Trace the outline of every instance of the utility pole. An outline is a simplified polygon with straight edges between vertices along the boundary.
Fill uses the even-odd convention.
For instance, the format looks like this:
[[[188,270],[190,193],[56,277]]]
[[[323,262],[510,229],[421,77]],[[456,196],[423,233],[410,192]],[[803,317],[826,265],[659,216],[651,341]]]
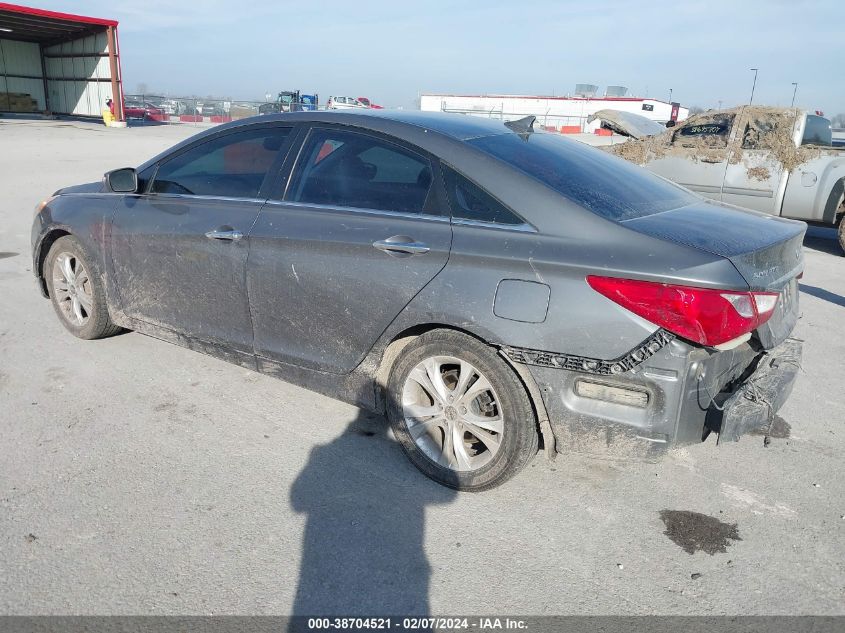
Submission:
[[[721,100],[719,100],[718,103],[718,110],[720,110],[722,109],[722,105],[723,101]]]
[[[797,82],[791,82],[794,87],[793,95],[792,98],[791,107],[794,107],[797,90],[797,86],[798,86]]]
[[[750,105],[753,101],[754,92],[756,85],[756,81],[758,72],[758,68],[751,68],[750,70],[754,72],[754,78],[752,87],[751,96],[749,102]]]
[[[672,101],[672,93],[673,91],[671,87],[669,90],[669,98],[668,100],[670,104]]]

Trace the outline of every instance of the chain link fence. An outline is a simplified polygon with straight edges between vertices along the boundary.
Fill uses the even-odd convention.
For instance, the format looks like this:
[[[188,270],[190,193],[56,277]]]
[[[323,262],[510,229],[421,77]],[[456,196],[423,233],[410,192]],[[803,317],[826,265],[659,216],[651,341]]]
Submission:
[[[144,122],[150,124],[218,124],[260,115],[283,112],[325,109],[319,102],[317,95],[306,95],[281,93],[275,101],[259,101],[203,98],[199,97],[178,97],[148,94],[127,94],[124,98],[124,115],[128,122]]]

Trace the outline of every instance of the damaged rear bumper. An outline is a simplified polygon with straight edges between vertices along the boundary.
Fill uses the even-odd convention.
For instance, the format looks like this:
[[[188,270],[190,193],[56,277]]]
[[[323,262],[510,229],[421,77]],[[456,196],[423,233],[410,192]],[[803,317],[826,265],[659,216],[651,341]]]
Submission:
[[[557,452],[574,452],[632,457],[657,457],[669,448],[700,443],[712,432],[720,433],[720,440],[736,439],[743,434],[770,425],[776,412],[790,395],[800,363],[801,341],[789,340],[766,352],[748,342],[728,351],[707,349],[658,332],[624,358],[590,364],[588,359],[504,347],[503,353],[513,364],[524,365],[524,370],[537,389],[532,392],[535,401],[541,400],[553,433]],[[607,398],[608,387],[626,398]]]
[[[774,416],[790,395],[800,367],[802,345],[800,341],[790,339],[761,356],[753,373],[737,385],[718,408],[714,407],[713,419],[708,419],[708,426],[719,434],[718,441],[738,441],[742,435],[757,429],[766,429],[773,423]]]

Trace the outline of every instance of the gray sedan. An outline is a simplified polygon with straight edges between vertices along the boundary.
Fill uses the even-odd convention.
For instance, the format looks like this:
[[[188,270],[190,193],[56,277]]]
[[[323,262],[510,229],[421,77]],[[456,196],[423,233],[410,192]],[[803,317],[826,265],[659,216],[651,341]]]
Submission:
[[[534,132],[532,119],[505,123],[458,115],[372,110],[292,113],[239,121],[203,132],[137,167],[110,171],[101,182],[65,188],[39,204],[32,231],[34,273],[65,327],[79,338],[96,339],[130,329],[207,353],[385,414],[399,443],[419,470],[447,487],[480,491],[500,484],[524,467],[542,446],[548,455],[569,451],[651,456],[716,435],[720,444],[768,424],[791,390],[800,358],[800,343],[789,338],[798,316],[797,279],[802,270],[803,223],[749,212],[708,201],[620,159],[556,135]]]

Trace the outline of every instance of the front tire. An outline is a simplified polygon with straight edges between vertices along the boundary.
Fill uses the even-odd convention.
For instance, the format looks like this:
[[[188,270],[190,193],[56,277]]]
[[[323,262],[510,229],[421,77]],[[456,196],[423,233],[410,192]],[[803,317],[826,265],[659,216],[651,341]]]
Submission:
[[[840,247],[845,255],[845,213],[843,213],[839,220],[838,225],[837,234]],[[843,203],[843,207],[845,207],[845,203]]]
[[[435,330],[420,336],[406,347],[392,369],[388,387],[388,417],[395,435],[410,459],[425,475],[447,487],[468,491],[482,491],[501,485],[528,464],[539,448],[536,417],[525,389],[516,374],[491,348],[470,336],[449,330]]]
[[[89,340],[107,337],[120,332],[121,328],[113,323],[110,319],[102,280],[78,240],[72,236],[64,236],[54,242],[45,261],[43,273],[46,279],[52,304],[61,322],[67,330],[79,338]]]

